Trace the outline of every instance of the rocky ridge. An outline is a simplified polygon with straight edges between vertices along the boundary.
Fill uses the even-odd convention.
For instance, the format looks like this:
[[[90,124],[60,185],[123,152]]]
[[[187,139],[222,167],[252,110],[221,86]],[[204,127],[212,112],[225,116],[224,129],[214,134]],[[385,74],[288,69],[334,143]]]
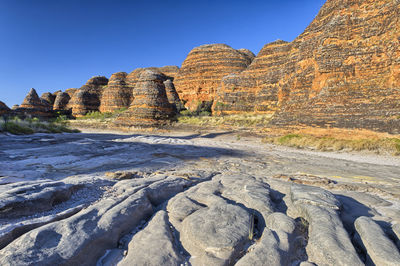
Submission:
[[[399,22],[400,12],[398,0],[370,2],[365,0],[347,1],[330,0],[326,2],[315,19],[300,36],[290,43],[279,41],[266,45],[260,52],[247,69],[238,74],[225,77],[214,105],[214,111],[221,113],[254,112],[277,113],[271,123],[278,126],[297,125],[332,127],[360,128],[399,133],[399,122],[400,54],[400,40],[395,33],[399,31]]]

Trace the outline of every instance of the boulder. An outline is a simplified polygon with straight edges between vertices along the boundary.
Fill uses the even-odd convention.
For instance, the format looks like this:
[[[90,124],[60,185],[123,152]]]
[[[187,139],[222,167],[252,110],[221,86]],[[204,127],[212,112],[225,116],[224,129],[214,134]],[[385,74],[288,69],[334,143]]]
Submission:
[[[80,90],[75,91],[69,103],[68,108],[72,108],[72,115],[78,117],[83,116],[89,112],[99,111],[100,104],[100,100],[104,89],[108,83],[108,79],[103,76],[96,76],[88,80],[86,84],[79,89]]]
[[[174,84],[181,99],[185,103],[185,107],[191,110],[196,110],[199,104],[203,102],[211,102],[214,100],[217,89],[220,85],[222,77],[234,73],[238,73],[247,68],[247,66],[251,63],[251,59],[248,54],[234,49],[227,45],[223,44],[208,44],[194,48],[188,55],[182,64],[178,75],[174,80]]]
[[[115,122],[116,124],[130,126],[136,126],[145,127],[166,124],[174,114],[172,107],[167,98],[164,82],[166,80],[166,76],[160,72],[155,70],[144,70],[141,74],[139,79],[133,91],[133,100],[128,111],[119,115]]]
[[[104,90],[101,99],[100,109],[99,107],[100,112],[113,112],[120,109],[124,108],[128,108],[131,102],[132,98],[132,89],[126,84],[127,72],[118,72],[113,74],[110,78],[107,86]]]

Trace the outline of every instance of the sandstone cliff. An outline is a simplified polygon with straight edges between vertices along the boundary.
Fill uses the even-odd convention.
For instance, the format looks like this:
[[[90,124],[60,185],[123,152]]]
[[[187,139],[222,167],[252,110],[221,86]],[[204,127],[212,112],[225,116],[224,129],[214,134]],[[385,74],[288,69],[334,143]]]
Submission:
[[[49,105],[53,106],[56,96],[56,95],[53,94],[49,92],[45,92],[47,93],[43,93],[40,98],[43,100],[45,100]]]
[[[400,39],[398,33],[400,29],[400,5],[398,0],[375,1],[361,0],[328,0],[317,16],[305,31],[291,43],[279,41],[266,45],[246,70],[237,75],[232,75],[224,78],[213,108],[218,113],[253,112],[276,113],[271,124],[280,126],[293,125],[305,125],[331,127],[363,128],[400,133]]]
[[[9,113],[10,112],[10,108],[4,103],[0,101],[0,116],[3,115],[5,115]]]
[[[52,106],[46,101],[40,98],[39,97],[35,89],[33,88],[32,88],[27,95],[22,103],[16,110],[18,112],[27,115],[46,117],[52,116]]]
[[[105,87],[108,83],[108,79],[103,76],[96,76],[98,77],[93,77],[87,81],[87,83],[78,90],[74,92],[74,93],[67,107],[72,109],[72,115],[77,116],[75,117],[83,116],[87,113],[91,111],[99,111],[100,101],[103,91]]]
[[[167,77],[159,71],[146,69],[141,73],[133,91],[133,100],[129,108],[129,110],[123,113],[117,118],[116,123],[120,125],[131,126],[139,126],[143,127],[152,126],[163,124],[172,117],[173,113],[172,107],[168,100],[165,89],[164,82]]]
[[[127,85],[126,82],[127,72],[117,72],[110,77],[109,82],[106,88],[105,88],[101,99],[100,112],[112,112],[119,109],[128,107],[131,101],[132,95],[132,88]]]
[[[220,85],[222,77],[232,73],[238,73],[246,68],[250,64],[252,59],[251,52],[247,50],[236,50],[225,44],[211,44],[197,47],[192,50],[184,61],[178,75],[174,80],[174,84],[181,99],[185,102],[185,106],[194,111],[201,102],[212,101],[214,100],[216,90]]]
[[[59,92],[56,97],[55,100],[53,107],[54,110],[66,110],[68,109],[67,106],[71,98],[70,97],[68,93],[64,92]]]

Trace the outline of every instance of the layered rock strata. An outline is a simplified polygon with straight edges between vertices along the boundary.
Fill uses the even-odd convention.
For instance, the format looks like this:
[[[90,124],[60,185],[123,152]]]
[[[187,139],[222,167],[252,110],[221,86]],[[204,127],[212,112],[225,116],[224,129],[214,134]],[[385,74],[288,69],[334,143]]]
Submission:
[[[290,43],[279,41],[266,45],[260,52],[249,67],[240,74],[224,78],[213,110],[221,113],[254,112],[273,113],[277,112],[272,122],[273,125],[283,126],[290,125],[302,125],[332,127],[361,128],[399,133],[400,103],[400,41],[396,33],[400,31],[400,12],[398,0],[376,1],[356,0],[331,0],[326,2],[315,19],[300,36]]]
[[[45,92],[47,93],[43,93],[40,98],[43,100],[45,100],[49,105],[53,106],[56,96],[49,92]]]
[[[27,95],[22,103],[16,110],[16,111],[25,115],[30,115],[34,116],[47,117],[52,116],[52,106],[46,101],[40,98],[39,97],[35,89],[33,88],[32,88]]]
[[[67,107],[70,100],[71,99],[69,94],[65,92],[62,92],[58,93],[55,99],[53,107],[54,110],[65,110],[69,109]]]
[[[168,80],[164,81],[164,85],[166,90],[167,97],[169,102],[172,106],[175,112],[179,112],[184,109],[184,106],[179,97],[178,93],[177,93],[174,85],[171,79],[166,79]]]
[[[152,126],[166,123],[173,115],[173,109],[167,98],[164,82],[166,80],[166,76],[160,72],[155,70],[150,70],[146,69],[141,73],[133,91],[133,100],[128,110],[119,116],[116,121],[117,124],[121,124],[133,126]]]
[[[99,111],[100,101],[103,91],[105,87],[108,83],[108,79],[103,76],[96,76],[98,77],[93,77],[87,81],[87,83],[78,90],[74,92],[73,96],[72,96],[70,101],[68,107],[72,109],[72,115],[78,117],[83,116],[89,112],[94,111]]]
[[[104,90],[101,100],[100,109],[99,107],[100,112],[113,112],[120,109],[129,107],[131,101],[132,95],[132,88],[126,84],[127,72],[118,72],[113,74],[110,78],[107,86]]]
[[[238,73],[247,68],[247,67],[251,62],[251,52],[242,50],[236,50],[225,44],[210,44],[208,45],[204,45],[194,48],[183,62],[178,75],[174,81],[175,86],[179,95],[184,102],[186,107],[192,110],[195,110],[201,102],[210,102],[214,100],[215,94],[223,76],[234,73]]]

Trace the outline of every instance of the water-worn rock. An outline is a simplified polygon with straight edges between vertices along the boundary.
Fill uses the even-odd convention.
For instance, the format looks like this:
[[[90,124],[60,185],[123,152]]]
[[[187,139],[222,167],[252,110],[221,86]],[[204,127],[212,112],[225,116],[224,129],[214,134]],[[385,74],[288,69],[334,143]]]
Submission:
[[[33,230],[25,234],[0,251],[0,265],[35,265],[40,264],[45,265],[70,264],[93,265],[101,256],[105,250],[116,246],[119,239],[140,224],[140,222],[150,217],[153,212],[153,207],[159,204],[180,192],[194,182],[180,178],[163,178],[158,181],[141,179],[121,181],[116,184],[117,196],[104,199],[97,202],[73,216],[63,220],[49,224]]]
[[[255,266],[271,265],[275,266],[284,265],[288,265],[289,257],[287,253],[290,250],[283,250],[279,248],[280,242],[284,239],[277,239],[274,234],[269,228],[265,228],[261,240],[252,247],[249,248],[249,252],[238,261],[235,265],[240,266],[254,265]]]
[[[168,220],[168,214],[164,211],[158,211],[144,229],[136,234],[129,243],[128,248],[128,254],[118,265],[122,266],[135,265],[180,265],[184,260],[183,256],[180,253],[178,248],[176,247],[175,242]]]
[[[101,95],[102,95],[104,89],[108,83],[108,79],[103,76],[96,76],[88,80],[87,83],[74,93],[69,103],[68,108],[72,108],[72,115],[78,117],[83,116],[89,112],[94,111],[99,111]]]
[[[266,219],[266,226],[270,229],[276,231],[281,230],[289,234],[293,233],[296,227],[295,221],[291,218],[284,214],[282,213],[277,212],[270,214]]]
[[[99,107],[100,112],[113,112],[124,108],[128,108],[131,102],[132,98],[132,88],[126,84],[126,80],[127,74],[126,72],[118,72],[113,74],[110,78],[107,86],[104,90],[101,99],[100,109]]]
[[[357,254],[345,229],[344,228],[339,216],[338,211],[340,208],[340,202],[335,198],[333,194],[323,189],[315,187],[295,184],[291,186],[290,196],[292,201],[300,216],[307,220],[309,224],[308,233],[309,238],[306,250],[309,257],[309,260],[319,265],[363,265]]]
[[[355,222],[355,228],[360,237],[362,247],[367,254],[367,264],[374,265],[400,265],[400,255],[399,251],[396,246],[386,235],[380,226],[369,217],[361,216]]]
[[[194,213],[185,219],[182,224],[181,237],[181,241],[184,247],[192,255],[191,263],[194,265],[204,265],[208,263],[213,263],[213,265],[224,265],[228,262],[233,262],[249,239],[249,232],[251,221],[251,217],[249,213],[241,207],[226,203],[224,204],[216,204],[199,210]]]
[[[166,76],[159,71],[151,70],[146,70],[141,73],[138,83],[137,82],[133,91],[133,100],[128,111],[123,113],[116,119],[116,123],[120,125],[122,124],[126,126],[139,126],[143,127],[154,126],[168,123],[169,119],[171,119],[174,113],[171,105],[168,101],[164,84],[163,82],[166,80]]]
[[[7,184],[2,186],[0,193],[0,218],[24,216],[51,209],[56,204],[68,200],[73,192],[82,187],[82,185],[70,184],[62,182],[27,182],[27,184],[22,185],[17,183],[15,184]]]
[[[174,84],[181,99],[185,103],[185,107],[191,110],[196,110],[199,104],[203,102],[212,102],[214,99],[216,91],[220,84],[222,77],[232,73],[238,73],[246,68],[251,63],[251,59],[248,54],[243,51],[236,50],[225,44],[208,44],[193,48],[182,64],[178,76],[174,79]]]

